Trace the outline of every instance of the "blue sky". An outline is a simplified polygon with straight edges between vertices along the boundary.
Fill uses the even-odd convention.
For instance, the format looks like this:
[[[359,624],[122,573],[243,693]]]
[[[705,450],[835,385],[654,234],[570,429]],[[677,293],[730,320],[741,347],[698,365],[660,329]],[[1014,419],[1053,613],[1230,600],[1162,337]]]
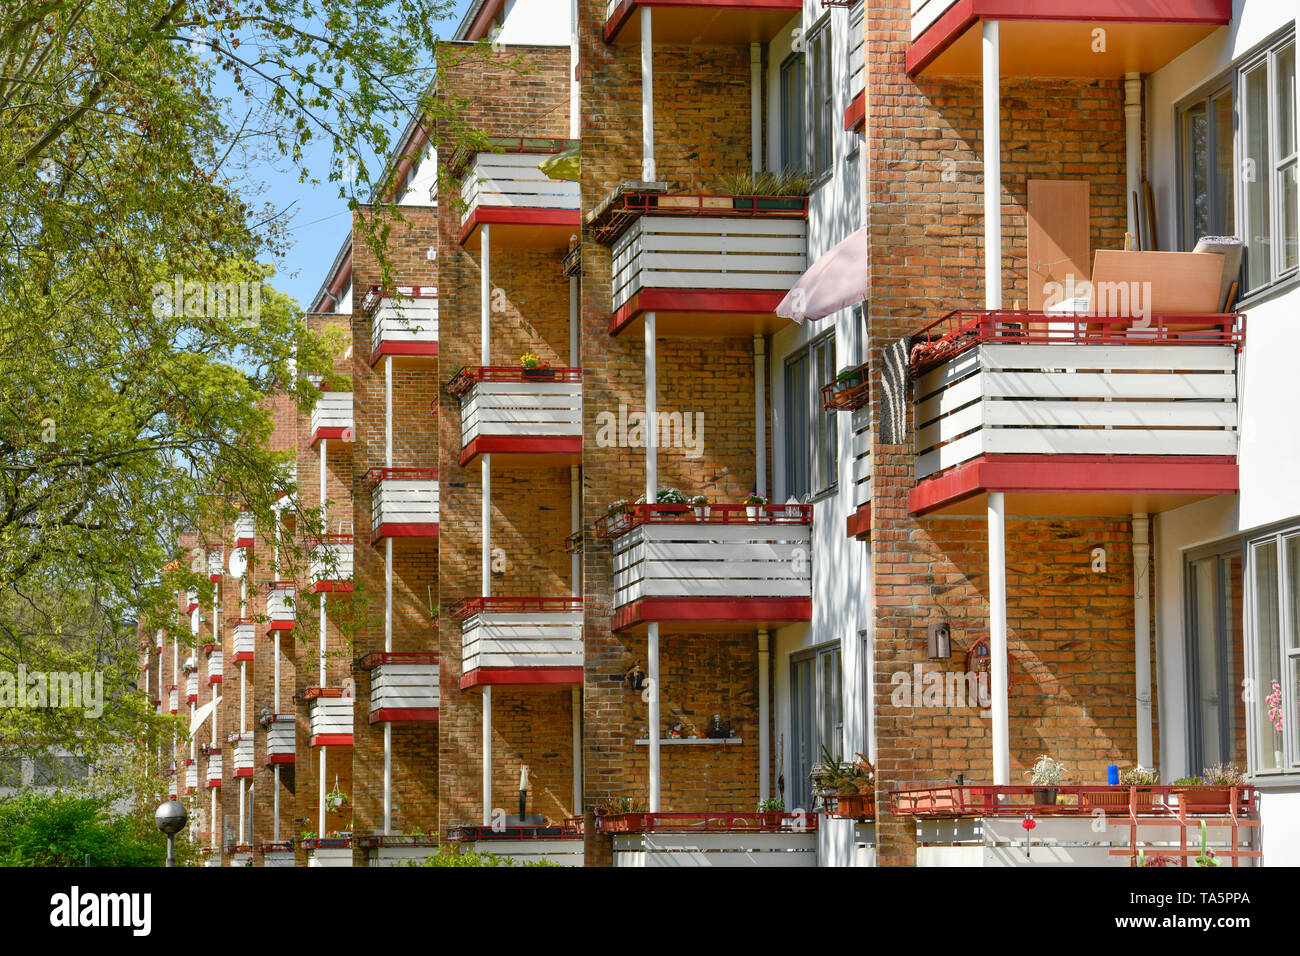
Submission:
[[[290,231],[293,245],[284,262],[279,265],[273,285],[295,298],[305,309],[323,281],[326,273],[348,232],[350,219],[345,200],[338,198],[338,183],[328,182],[331,143],[320,141],[312,144],[306,155],[307,168],[321,181],[319,185],[298,182],[298,174],[288,162],[266,163],[250,173],[260,176],[269,188],[261,198],[283,209],[292,204]],[[455,15],[437,24],[436,31],[445,40],[452,36],[471,0],[456,0]],[[234,89],[223,76],[219,76],[218,92],[224,96],[234,96]],[[383,164],[373,162],[367,156],[367,164],[378,173]],[[398,116],[399,130],[405,127],[408,116]]]

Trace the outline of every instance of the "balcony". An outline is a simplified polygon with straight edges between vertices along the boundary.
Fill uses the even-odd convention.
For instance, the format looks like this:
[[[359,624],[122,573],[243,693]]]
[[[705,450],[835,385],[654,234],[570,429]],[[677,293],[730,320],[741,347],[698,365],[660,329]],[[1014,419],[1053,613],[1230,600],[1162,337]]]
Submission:
[[[619,814],[597,818],[601,831],[612,835],[615,867],[751,867],[756,866],[817,867],[818,818],[816,814],[787,813],[666,812]]]
[[[209,686],[221,683],[223,678],[223,652],[218,647],[209,653],[207,659],[208,681]]]
[[[249,619],[235,619],[231,622],[233,627],[232,661],[236,663],[246,661],[253,661],[255,656],[256,634],[255,623]]]
[[[981,22],[998,21],[1002,74],[1011,76],[1112,78],[1130,71],[1153,73],[1231,20],[1231,0],[1103,0],[1035,4],[1031,8],[998,0],[912,0],[912,41],[905,55],[905,69],[910,76],[979,76],[981,72]],[[1100,24],[1105,30],[1105,49],[1097,49],[1093,32]]]
[[[197,589],[188,589],[186,597],[186,614],[190,614],[199,608],[199,595]]]
[[[788,21],[802,10],[801,0],[731,0],[724,3],[708,0],[607,0],[603,36],[605,43],[640,44],[641,30],[639,10],[660,8],[660,12],[653,18],[652,37],[654,43],[663,45],[732,46],[772,40]]]
[[[310,444],[314,446],[323,439],[338,439],[350,443],[354,436],[353,405],[353,392],[323,391],[312,409],[310,424],[311,437]]]
[[[775,314],[776,307],[807,268],[808,230],[806,197],[744,197],[697,195],[666,195],[634,192],[617,194],[592,217],[598,240],[612,246],[612,275],[610,333],[616,335],[634,328],[646,312],[655,312],[659,335],[728,336],[772,333],[787,323]]]
[[[349,534],[323,535],[316,540],[311,552],[310,569],[314,592],[350,592],[353,588],[353,536]]]
[[[307,854],[309,867],[339,868],[352,866],[351,837],[315,837],[302,840],[302,845]]]
[[[437,655],[430,652],[381,652],[367,655],[360,664],[371,672],[369,723],[392,722],[425,722],[438,720],[440,700],[439,669]]]
[[[450,828],[447,835],[448,842],[458,844],[465,850],[483,855],[506,856],[520,863],[545,861],[567,867],[581,867],[585,865],[583,818],[577,817],[556,825],[492,826],[462,826]]]
[[[577,685],[583,682],[582,603],[581,598],[513,598],[479,597],[463,600],[453,610],[452,615],[462,626],[462,666],[461,689],[490,684],[515,685]]]
[[[579,183],[549,178],[538,166],[555,154],[578,146],[577,140],[513,138],[506,137],[489,140],[496,151],[453,157],[452,170],[464,169],[461,185],[461,197],[465,205],[459,239],[462,245],[468,244],[482,225],[490,226],[491,244],[538,247],[565,247],[572,235],[581,230]]]
[[[210,582],[215,583],[220,582],[222,578],[224,570],[224,553],[222,549],[216,549],[209,552],[207,556],[207,566]]]
[[[171,685],[168,690],[169,698],[169,713],[174,715],[178,713],[178,689],[176,685]]]
[[[308,688],[306,694],[309,704],[310,746],[353,746],[353,718],[355,698],[344,695],[340,688]]]
[[[477,366],[464,368],[447,385],[448,392],[461,401],[462,447],[459,462],[463,467],[481,453],[490,453],[507,466],[548,467],[572,463],[582,455],[582,391],[580,368],[526,369],[519,367]]]
[[[206,757],[206,788],[215,789],[222,787],[222,756],[219,748],[209,750]]]
[[[361,847],[367,851],[368,867],[384,867],[416,865],[428,857],[436,855],[439,844],[436,836],[397,834],[376,834],[359,838]]]
[[[268,589],[267,604],[268,630],[293,630],[295,623],[295,584],[290,581],[274,581]]]
[[[295,855],[292,841],[280,841],[278,842],[265,842],[258,845],[263,857],[263,866],[277,868],[295,866]]]
[[[198,767],[193,759],[187,759],[184,761],[185,767],[185,781],[186,793],[192,793],[196,791],[198,784]]]
[[[861,131],[865,129],[866,106],[865,81],[865,36],[864,17],[865,5],[864,0],[859,0],[849,11],[849,45],[848,60],[850,76],[847,88],[850,96],[850,103],[844,113],[844,126],[846,130]]]
[[[438,354],[438,300],[436,286],[401,286],[392,291],[385,291],[375,285],[368,292],[363,303],[363,311],[369,315],[371,323],[371,343],[370,366],[374,366],[381,356],[391,356],[405,364],[434,359]]]
[[[1023,514],[1096,515],[1160,512],[1207,496],[1237,491],[1237,353],[1244,340],[1244,317],[1236,314],[1176,315],[1154,314],[1143,328],[1116,328],[1105,318],[980,311],[952,313],[911,340],[917,486],[911,491],[911,512],[985,513],[981,496],[989,490],[1006,493],[1008,512]]]
[[[371,509],[372,527],[370,540],[373,544],[385,538],[437,538],[439,531],[439,487],[436,469],[418,468],[374,468],[367,473],[364,483],[371,491]]]
[[[235,548],[249,548],[255,546],[256,520],[252,513],[243,511],[236,517],[233,530]]]
[[[198,699],[198,693],[199,687],[198,676],[196,672],[192,672],[187,675],[186,680],[186,703],[196,703]]]
[[[227,741],[231,746],[233,754],[234,777],[252,777],[254,772],[255,752],[254,738],[252,732],[239,733],[228,734]]]
[[[607,519],[603,531],[613,541],[614,611],[611,626],[615,631],[655,621],[689,624],[695,627],[749,622],[776,625],[811,620],[811,505],[791,505],[748,508],[743,505],[713,505],[701,514],[684,505],[624,505]]]
[[[1141,852],[1147,865],[1195,865],[1192,858],[1201,854],[1200,825],[1206,824],[1207,849],[1223,865],[1254,865],[1260,855],[1258,800],[1253,788],[1082,786],[1058,786],[1047,804],[1031,786],[975,786],[929,787],[889,792],[891,813],[915,821],[918,866],[1028,867],[1061,866],[1136,866]],[[1227,791],[1218,803],[1193,794],[1220,789]],[[1033,820],[1033,828],[1025,829],[1025,819]]]
[[[296,759],[296,720],[294,714],[264,714],[259,721],[266,730],[266,765],[285,764],[293,764]]]

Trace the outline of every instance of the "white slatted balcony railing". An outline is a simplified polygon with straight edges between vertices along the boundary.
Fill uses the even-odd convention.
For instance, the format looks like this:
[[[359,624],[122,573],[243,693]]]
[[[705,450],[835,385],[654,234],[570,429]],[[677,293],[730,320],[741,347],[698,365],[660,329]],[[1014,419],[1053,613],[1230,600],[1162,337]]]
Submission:
[[[253,775],[255,750],[254,737],[251,732],[240,733],[236,732],[229,735],[227,739],[232,749],[234,774],[237,777],[248,777]]]
[[[214,582],[219,582],[223,576],[224,568],[224,553],[222,549],[214,549],[207,554],[207,565],[210,581]]]
[[[222,767],[222,757],[221,752],[217,751],[208,754],[206,758],[206,786],[210,788],[216,788],[221,786],[223,770]]]
[[[911,0],[911,38],[914,40],[942,15],[949,7],[953,6],[956,0]]]
[[[238,619],[233,622],[232,661],[236,663],[243,661],[254,661],[256,642],[256,626],[251,620],[243,619]]]
[[[851,478],[854,490],[853,499],[853,507],[858,508],[871,504],[870,407],[864,406],[852,412],[850,420],[852,453]]]
[[[393,293],[385,293],[377,287],[372,288],[363,305],[371,320],[371,358],[372,364],[382,355],[417,356],[435,357],[438,353],[438,305],[437,288],[402,286],[395,289]]]
[[[658,197],[657,214],[637,217],[613,242],[612,304],[615,313],[644,289],[663,289],[675,291],[787,292],[807,269],[808,234],[803,199],[733,199],[729,197]],[[676,199],[698,202],[713,200],[728,207],[737,202],[799,203],[799,210],[782,215],[710,216],[707,208],[694,215],[673,216],[665,212]]]
[[[266,730],[266,755],[268,764],[285,763],[293,763],[296,756],[296,720],[293,714],[269,714],[260,719]]]
[[[196,790],[198,786],[198,766],[192,758],[185,761],[185,784],[187,792]]]
[[[865,91],[865,42],[864,19],[865,3],[860,0],[849,9],[849,37],[848,66],[849,76],[847,89],[850,99]]]
[[[550,369],[536,374],[518,367],[472,367],[461,370],[448,389],[461,400],[462,444],[467,449],[481,443],[483,450],[494,451],[546,452],[579,449],[582,433],[582,386],[580,369]]]
[[[178,714],[178,689],[174,684],[169,688],[168,695],[168,707],[171,714]]]
[[[574,677],[580,683],[583,658],[581,598],[495,598],[471,598],[460,603],[452,615],[462,623],[462,687],[494,682],[494,678],[486,673],[470,678],[472,672],[497,672],[499,677],[520,669],[552,669],[558,683]]]
[[[414,468],[376,468],[367,473],[365,482],[371,489],[372,523],[371,543],[385,537],[433,537],[438,534],[439,518],[439,488],[436,469]]]
[[[686,507],[633,505],[608,525],[606,533],[613,539],[614,603],[615,609],[644,600],[677,602],[707,600],[733,604],[738,609],[750,603],[755,608],[788,606],[786,610],[800,615],[811,598],[811,505],[764,506],[748,511],[744,505],[712,505],[705,517]]]
[[[240,513],[236,518],[234,524],[235,547],[251,547],[255,544],[256,524],[255,516],[250,512],[245,511]]]
[[[269,630],[288,630],[293,628],[296,620],[295,607],[295,587],[293,582],[277,581],[272,583],[268,590],[267,603],[267,615],[269,619]]]
[[[352,744],[354,705],[355,699],[350,696],[344,696],[341,690],[334,688],[312,688],[308,690],[311,746],[348,746]]]
[[[461,186],[461,196],[465,206],[461,221],[463,226],[483,208],[492,207],[519,210],[564,210],[576,212],[580,209],[580,192],[578,182],[552,179],[539,169],[539,164],[552,156],[553,152],[479,152],[474,157],[464,175]]]
[[[213,684],[220,683],[223,678],[223,654],[222,649],[218,648],[211,651],[207,656],[208,684]]]
[[[1118,456],[1236,456],[1238,444],[1237,347],[1241,335],[1234,315],[1209,316],[1223,327],[1206,331],[1203,317],[1154,317],[1152,327],[1114,335],[1087,328],[1083,318],[1070,330],[1023,331],[1025,324],[1007,319],[1016,313],[976,313],[964,340],[951,336],[925,343],[921,364],[914,369],[916,475],[919,480],[986,454]],[[924,362],[926,353],[942,357],[938,362]],[[1019,344],[1017,334],[1026,341],[1061,344]],[[948,342],[955,355],[944,358]]]
[[[353,535],[340,534],[324,536],[317,540],[311,551],[311,576],[315,590],[320,591],[343,590],[351,590],[353,574]]]
[[[199,605],[199,595],[197,589],[189,589],[187,592],[187,606],[186,613],[188,614],[198,609]]]
[[[197,703],[199,686],[198,676],[196,672],[192,672],[186,676],[186,699],[187,703]]]
[[[352,441],[354,434],[353,405],[353,392],[324,391],[313,407],[310,422],[312,445],[322,439],[339,439],[345,441]]]
[[[428,652],[385,652],[368,655],[361,664],[371,670],[369,722],[374,723],[388,721],[429,721],[437,719],[440,702],[439,665],[435,654]]]

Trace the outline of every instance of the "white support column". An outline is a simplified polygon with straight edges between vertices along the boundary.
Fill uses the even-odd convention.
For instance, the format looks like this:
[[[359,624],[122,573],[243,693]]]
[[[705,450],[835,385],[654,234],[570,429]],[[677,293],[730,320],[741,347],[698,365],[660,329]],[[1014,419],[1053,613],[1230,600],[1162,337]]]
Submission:
[[[485,223],[480,226],[480,253],[481,257],[480,292],[481,299],[480,312],[480,340],[481,362],[483,366],[490,365],[490,319],[491,297],[490,266],[490,224]]]
[[[383,782],[384,786],[383,797],[383,831],[385,835],[391,834],[392,798],[392,724],[389,720],[384,725],[384,747]]]
[[[280,840],[280,765],[276,763],[273,767],[273,826],[272,841],[278,843]]]
[[[281,654],[280,631],[276,630],[274,636],[273,694],[273,701],[275,714],[280,714],[281,696]]]
[[[393,604],[393,542],[391,537],[385,537],[384,564],[384,626],[385,652],[392,652]]]
[[[481,742],[482,764],[482,822],[484,826],[492,824],[492,685],[484,685],[482,692],[482,735]]]
[[[641,29],[642,127],[643,152],[642,169],[642,181],[652,182],[656,180],[653,91],[653,69],[652,12],[650,6],[642,6],[640,11]]]
[[[327,792],[326,775],[327,747],[321,745],[319,758],[318,793],[318,824],[317,835],[322,838],[326,833],[326,805],[325,796]]]
[[[647,632],[647,676],[649,688],[648,719],[649,784],[648,803],[649,812],[655,813],[660,811],[660,735],[662,731],[660,724],[659,645],[659,622],[649,622]]]
[[[657,412],[657,351],[656,312],[646,312],[644,319],[644,343],[646,430],[645,453],[645,502],[652,506],[657,500],[657,453],[659,436]],[[641,8],[647,13],[649,8]]]
[[[324,530],[328,533],[328,519],[325,513],[327,498],[327,439],[322,438],[320,442],[319,463],[319,492],[320,506],[322,510],[322,519],[325,526]]]
[[[581,688],[575,685],[571,690],[572,736],[572,748],[573,762],[572,773],[573,795],[573,813],[577,815],[583,813],[582,782],[583,759],[581,730],[582,720],[582,707]]]
[[[754,393],[755,413],[755,479],[754,486],[757,494],[766,497],[767,493],[766,474],[767,467],[766,454],[766,379],[767,361],[764,336],[757,334],[753,336],[755,395]]]
[[[581,528],[580,497],[581,485],[580,468],[573,464],[570,468],[570,534],[577,534]],[[571,595],[576,598],[581,596],[581,572],[580,555],[575,552],[570,558]]]
[[[1134,572],[1135,668],[1137,716],[1137,759],[1139,766],[1150,769],[1154,766],[1151,679],[1150,587],[1150,554],[1148,514],[1139,512],[1132,515],[1132,551]]]
[[[1000,153],[1000,81],[999,26],[996,21],[987,21],[983,23],[982,48],[983,80],[983,141],[985,278],[985,308],[991,310],[1002,309],[1002,248],[1000,182],[1001,176]]]
[[[239,782],[238,817],[239,823],[236,844],[244,843],[247,797],[247,779],[240,777]]]
[[[763,165],[762,134],[762,43],[750,42],[750,96],[751,126],[751,156],[752,172],[756,174],[762,171]]]
[[[240,731],[241,737],[246,731],[247,689],[247,682],[246,675],[247,661],[240,661]]]
[[[576,139],[580,138],[580,84],[578,79],[579,57],[579,18],[577,0],[570,0],[569,13],[571,25],[569,75],[570,86],[569,93],[569,139]]]
[[[575,368],[580,366],[580,356],[579,335],[580,323],[579,319],[580,289],[579,276],[569,276],[569,366]]]
[[[1140,194],[1141,184],[1141,161],[1142,139],[1141,128],[1142,104],[1142,88],[1141,73],[1128,71],[1125,75],[1125,108],[1126,180],[1125,205],[1127,212],[1128,231],[1140,240],[1139,225],[1133,206],[1134,193]]]
[[[770,733],[769,729],[770,717],[770,636],[767,628],[763,627],[758,629],[758,694],[759,712],[758,716],[759,732],[759,798],[764,801],[770,797]]]
[[[219,845],[218,825],[216,803],[217,805],[217,794],[215,789],[210,789],[210,841],[209,846],[214,852]]]
[[[389,354],[385,359],[385,466],[391,468],[393,464],[392,415],[393,407],[393,378],[392,374],[393,364],[393,357]]]
[[[320,620],[320,626],[318,656],[319,673],[318,678],[320,682],[319,686],[324,687],[328,686],[327,677],[327,601],[325,592],[321,592],[319,596]]]
[[[481,580],[481,596],[486,597],[491,596],[491,455],[485,452],[481,457]]]
[[[989,570],[991,706],[992,713],[993,783],[999,785],[1009,785],[1009,686],[1006,605],[1005,527],[1004,498],[1003,492],[989,492],[987,505]]]

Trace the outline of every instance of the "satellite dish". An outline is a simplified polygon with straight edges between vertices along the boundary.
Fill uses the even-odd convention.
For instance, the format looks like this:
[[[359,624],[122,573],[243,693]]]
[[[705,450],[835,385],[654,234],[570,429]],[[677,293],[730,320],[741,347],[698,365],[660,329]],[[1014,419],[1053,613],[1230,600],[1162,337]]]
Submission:
[[[246,548],[240,547],[232,550],[228,562],[229,570],[232,576],[238,578],[243,576],[247,568]]]

